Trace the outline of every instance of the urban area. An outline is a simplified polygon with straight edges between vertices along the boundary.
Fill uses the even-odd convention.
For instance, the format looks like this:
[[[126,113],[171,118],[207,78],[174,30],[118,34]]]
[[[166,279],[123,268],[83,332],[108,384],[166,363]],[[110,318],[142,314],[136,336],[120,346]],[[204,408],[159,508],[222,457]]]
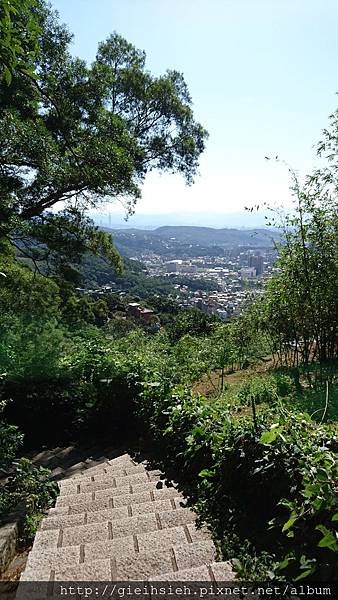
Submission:
[[[189,309],[197,309],[208,315],[217,317],[224,321],[237,315],[263,291],[265,283],[276,270],[275,263],[277,256],[277,251],[272,239],[261,236],[255,244],[253,231],[209,229],[209,236],[205,245],[199,243],[200,236],[198,230],[208,228],[184,227],[184,233],[190,237],[188,244],[179,227],[167,227],[153,231],[131,230],[111,230],[114,241],[121,254],[128,257],[128,268],[124,276],[118,279],[112,271],[111,277],[107,276],[103,285],[92,288],[78,288],[78,292],[99,298],[112,294],[118,295],[124,302],[126,314],[144,323],[160,324],[160,320],[148,298],[140,298],[139,290],[135,287],[134,295],[128,286],[128,270],[138,267],[143,282],[147,280],[164,286],[166,298],[182,310]],[[224,239],[216,245],[213,237],[222,231]],[[237,231],[236,240],[232,242],[227,232]],[[154,289],[154,296],[161,296],[161,289]],[[173,235],[168,239],[164,234],[166,229]]]

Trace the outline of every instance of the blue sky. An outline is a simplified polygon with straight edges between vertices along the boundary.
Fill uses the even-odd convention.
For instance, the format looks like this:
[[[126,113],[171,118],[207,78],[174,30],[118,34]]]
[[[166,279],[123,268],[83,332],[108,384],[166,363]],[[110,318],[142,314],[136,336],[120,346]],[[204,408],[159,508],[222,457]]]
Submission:
[[[156,75],[169,68],[183,72],[193,99],[196,118],[206,127],[210,135],[205,152],[201,159],[200,176],[191,188],[187,188],[179,176],[151,174],[147,177],[137,213],[201,213],[201,221],[204,212],[225,213],[240,211],[245,205],[264,202],[289,203],[288,177],[284,167],[266,161],[263,157],[277,154],[301,174],[307,174],[317,162],[314,147],[328,123],[328,117],[338,106],[338,3],[334,0],[52,0],[53,5],[75,36],[72,51],[89,62],[94,59],[97,45],[114,30],[147,53],[147,67]]]

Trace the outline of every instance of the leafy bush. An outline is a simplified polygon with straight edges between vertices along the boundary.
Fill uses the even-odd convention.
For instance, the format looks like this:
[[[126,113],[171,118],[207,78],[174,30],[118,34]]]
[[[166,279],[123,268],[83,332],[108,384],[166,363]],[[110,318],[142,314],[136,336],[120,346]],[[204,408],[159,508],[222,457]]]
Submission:
[[[237,395],[241,404],[250,405],[252,400],[257,404],[265,403],[278,400],[276,383],[271,378],[255,377],[247,380],[241,385]]]
[[[337,456],[338,446],[338,438],[333,427],[325,427],[314,424],[308,415],[293,415],[293,421],[291,426],[284,419],[278,429],[278,437],[274,439],[275,434],[272,430],[273,437],[270,443],[272,447],[271,452],[282,452],[286,457],[287,453],[296,457],[300,485],[287,497],[281,499],[280,505],[284,507],[288,513],[288,517],[283,524],[282,531],[292,543],[292,548],[283,561],[281,568],[299,566],[300,572],[298,580],[316,572],[327,578],[333,577],[333,562],[338,558],[333,555],[338,552],[338,534],[335,526],[338,519],[338,503],[337,492],[338,468]],[[293,470],[289,458],[288,471]],[[280,523],[272,521],[274,527]]]
[[[35,467],[27,458],[22,458],[14,463],[14,470],[9,477],[5,486],[1,489],[0,504],[0,517],[19,504],[24,504],[25,510],[25,517],[23,529],[23,538],[26,543],[33,539],[38,526],[43,514],[54,502],[58,492],[57,484],[50,480],[50,471],[42,467]],[[1,516],[1,507],[3,513]]]
[[[280,403],[281,399],[291,394],[294,389],[294,384],[290,377],[286,375],[278,373],[268,375],[252,377],[242,383],[237,393],[237,397],[241,404],[250,405],[253,399],[255,404],[260,404],[265,403],[271,406]]]
[[[186,311],[181,312],[176,316],[174,316],[168,325],[167,328],[170,340],[174,343],[178,341],[183,335],[189,334],[195,336],[205,336],[211,332],[217,322],[216,317],[211,317],[194,308]]]
[[[0,471],[6,469],[11,463],[14,459],[20,446],[22,445],[23,441],[23,435],[19,431],[17,427],[9,424],[1,420],[0,425]]]
[[[272,576],[271,569],[274,564],[274,576],[332,578],[336,561],[336,536],[334,529],[337,507],[335,484],[337,480],[337,440],[331,426],[319,426],[307,416],[286,410],[273,398],[274,407],[261,412],[255,425],[250,418],[235,419],[224,412],[224,404],[219,402],[211,405],[204,399],[180,387],[173,393],[164,395],[160,385],[153,387],[149,381],[138,400],[137,408],[142,422],[156,448],[168,473],[174,478],[180,476],[185,490],[196,505],[200,514],[210,525],[227,559],[236,557],[236,567],[243,576],[254,580]],[[263,384],[264,399],[268,400],[268,393]]]
[[[271,577],[274,573],[280,577],[312,576],[329,578],[332,574],[336,548],[335,531],[336,500],[334,495],[336,438],[329,426],[315,424],[308,415],[301,415],[291,408],[297,386],[288,375],[280,374],[254,378],[240,387],[236,399],[242,404],[261,405],[253,422],[249,409],[241,411],[248,417],[237,418],[228,414],[224,399],[211,404],[182,385],[188,385],[222,358],[222,364],[248,356],[241,329],[236,329],[241,347],[237,359],[224,345],[223,334],[193,336],[182,333],[174,345],[170,345],[166,331],[151,337],[138,330],[116,340],[93,327],[84,327],[68,335],[64,330],[61,342],[62,350],[40,376],[26,369],[14,371],[1,382],[1,397],[6,400],[12,399],[5,408],[5,417],[23,430],[28,444],[59,442],[81,435],[98,439],[105,435],[118,440],[139,434],[154,446],[169,475],[176,479],[179,475],[202,518],[210,524],[226,558],[236,558],[236,570],[247,579]],[[50,500],[39,500],[40,492],[33,492],[34,485],[42,492],[44,475],[31,472],[28,466],[22,465],[16,484],[21,491],[16,493],[14,483],[10,494],[0,500],[0,509],[5,510],[14,498],[24,497],[29,507],[27,519],[27,534],[35,525],[41,510]],[[14,441],[18,430],[9,428],[6,435]],[[40,356],[48,339],[42,337]],[[8,461],[14,456],[8,443]]]
[[[288,413],[284,414],[270,416],[278,419],[267,432],[263,430],[271,422],[269,413],[262,422],[257,433],[249,423],[236,424],[228,433],[225,447],[220,449],[215,462],[212,480],[204,507],[205,511],[218,516],[217,528],[219,535],[223,528],[234,527],[240,538],[247,536],[257,550],[269,549],[277,556],[288,577],[306,576],[315,573],[317,577],[329,578],[333,576],[336,558],[333,552],[328,552],[320,538],[317,526],[329,527],[337,505],[334,488],[334,483],[337,473],[336,457],[330,447],[321,446],[321,441],[331,439],[331,433],[325,427],[319,428],[307,416]],[[311,504],[314,499],[306,501],[310,489],[316,489],[321,502]]]
[[[7,315],[2,321],[0,328],[0,368],[2,373],[9,377],[31,377],[44,375],[53,376],[59,371],[59,362],[65,347],[65,330],[55,321],[28,316],[24,317],[11,316]]]

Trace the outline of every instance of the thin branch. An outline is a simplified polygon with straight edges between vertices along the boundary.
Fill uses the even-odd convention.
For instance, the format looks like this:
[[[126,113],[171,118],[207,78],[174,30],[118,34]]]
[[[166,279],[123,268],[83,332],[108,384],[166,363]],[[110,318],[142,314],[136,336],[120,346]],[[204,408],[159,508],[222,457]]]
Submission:
[[[35,269],[35,274],[37,271],[40,275],[44,275],[43,274],[40,270],[35,259],[30,255],[26,252],[19,246],[10,238],[8,236],[9,241],[13,244],[16,249],[27,258],[33,262]]]

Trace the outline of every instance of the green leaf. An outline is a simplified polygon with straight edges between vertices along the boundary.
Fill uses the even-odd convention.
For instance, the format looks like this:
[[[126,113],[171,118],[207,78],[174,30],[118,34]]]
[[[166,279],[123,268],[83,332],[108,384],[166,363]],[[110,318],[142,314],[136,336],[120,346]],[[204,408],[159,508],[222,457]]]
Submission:
[[[260,438],[260,443],[267,445],[268,445],[275,441],[279,434],[279,429],[276,428],[269,431],[263,433]]]
[[[8,84],[6,85],[10,85],[12,80],[12,76],[11,71],[7,68],[5,68],[3,73],[5,81]]]
[[[335,513],[332,518],[331,520],[334,521],[332,522],[338,521],[338,513]]]
[[[323,536],[323,537],[318,544],[318,547],[331,549],[333,551],[337,551],[338,549],[338,544],[335,536],[330,532],[327,533],[327,534]]]
[[[278,564],[278,569],[280,570],[284,569],[289,565],[290,559],[286,558]]]
[[[242,567],[242,564],[240,560],[236,558],[235,558],[231,560],[231,563],[235,572],[237,572],[241,571]]]
[[[313,573],[313,568],[310,568],[303,572],[294,579],[295,582],[303,579],[312,573]]]
[[[282,532],[284,532],[290,529],[293,525],[297,519],[298,517],[298,516],[294,514],[292,515],[291,515],[288,521],[283,525]]]
[[[199,473],[199,477],[204,478],[210,478],[214,477],[214,472],[208,469],[204,469]]]
[[[338,543],[336,534],[335,534],[322,525],[318,525],[315,530],[319,530],[323,535],[321,539],[318,544],[318,547],[327,548],[328,548],[333,551],[338,551]]]

